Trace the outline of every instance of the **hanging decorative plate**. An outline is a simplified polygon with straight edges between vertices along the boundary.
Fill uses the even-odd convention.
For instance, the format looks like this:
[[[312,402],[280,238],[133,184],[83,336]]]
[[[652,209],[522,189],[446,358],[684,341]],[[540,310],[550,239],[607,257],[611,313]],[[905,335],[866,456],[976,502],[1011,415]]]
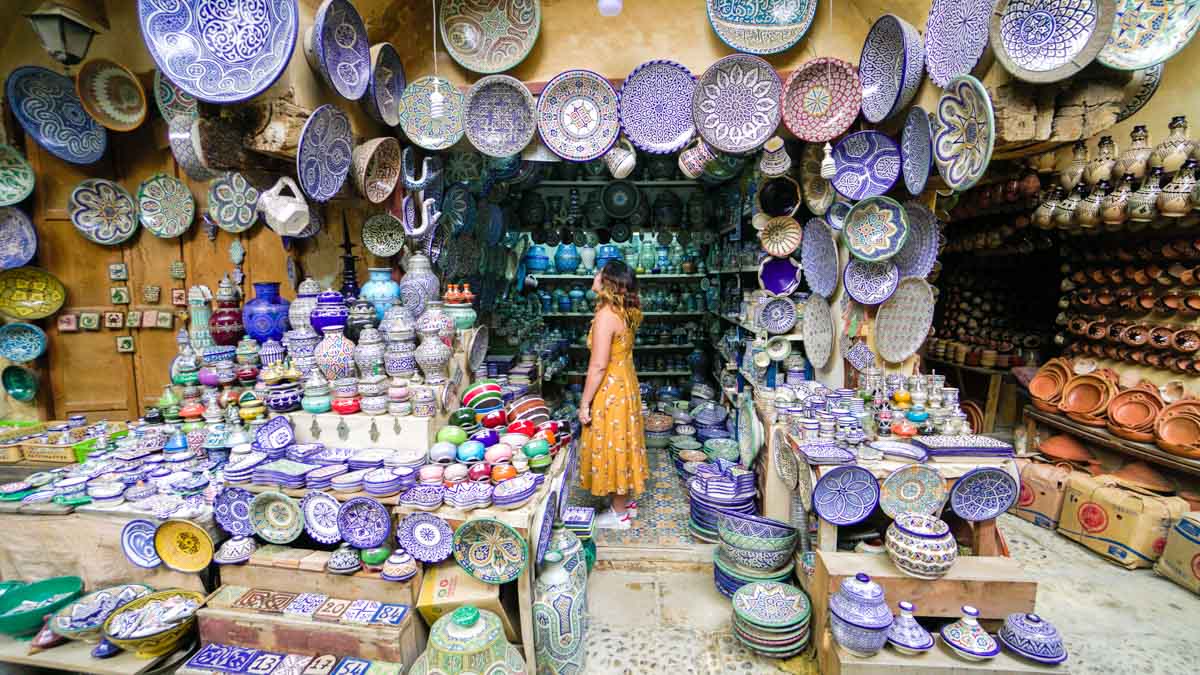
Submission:
[[[989,95],[979,80],[968,74],[954,79],[941,95],[936,110],[936,124],[933,139],[933,155],[940,174],[948,187],[960,192],[972,187],[985,173],[991,158],[995,136],[993,110]]]
[[[783,426],[776,426],[774,431],[773,448],[773,456],[776,472],[789,490],[796,490],[799,480],[799,464],[796,454],[788,440]]]
[[[877,480],[869,470],[858,466],[838,466],[824,473],[814,486],[813,497],[813,507],[820,517],[830,523],[839,526],[853,525],[863,521],[871,515],[879,501],[880,491]]]
[[[452,58],[467,70],[484,74],[499,73],[515,67],[525,59],[539,37],[541,17],[540,0],[443,0],[439,13],[439,19],[441,38]]]
[[[877,313],[875,325],[876,352],[887,362],[900,363],[917,351],[927,336],[932,322],[934,306],[934,297],[930,285],[922,279],[908,278],[901,280],[891,298],[881,306]]]
[[[996,0],[933,0],[929,13],[924,33],[926,56],[926,69],[931,79],[940,87],[946,87],[954,77],[970,73],[982,55],[988,43],[991,14]]]
[[[35,228],[26,214],[16,207],[0,207],[0,269],[13,269],[26,265],[34,256],[37,249],[38,241]]]
[[[919,106],[913,106],[907,114],[902,130],[900,147],[903,177],[906,188],[911,195],[917,196],[924,190],[933,165],[932,156],[932,131],[928,113]]]
[[[901,163],[899,148],[891,138],[878,131],[863,131],[847,135],[834,146],[832,153],[836,166],[836,173],[831,182],[838,193],[851,201],[884,194],[893,187],[900,175]]]
[[[935,468],[919,464],[913,464],[893,471],[883,482],[881,486],[880,507],[888,517],[894,518],[903,513],[916,513],[926,515],[934,515],[939,513],[947,498],[947,491],[943,477]]]
[[[18,322],[4,325],[0,329],[0,356],[16,363],[21,363],[35,360],[45,352],[47,341],[46,333],[39,327],[30,323]]]
[[[605,154],[617,140],[620,130],[616,92],[605,78],[593,72],[585,70],[567,70],[554,77],[542,91],[537,103],[538,129],[543,142],[557,155],[569,161],[583,162],[595,159]]]
[[[315,541],[325,544],[333,544],[341,540],[341,535],[338,523],[338,516],[341,505],[333,496],[318,490],[309,490],[299,504],[304,517],[304,529]]]
[[[85,111],[71,79],[42,67],[24,66],[11,71],[6,82],[7,102],[21,127],[42,147],[59,158],[74,164],[91,164],[103,157],[107,144],[107,131]]]
[[[601,204],[606,214],[615,219],[624,219],[629,217],[637,210],[640,200],[640,191],[632,182],[624,180],[609,181],[601,191]]]
[[[297,154],[297,173],[302,190],[312,199],[319,202],[326,202],[333,198],[344,184],[352,163],[353,136],[348,117],[334,105],[326,104],[313,111],[302,129]]]
[[[898,267],[901,278],[912,277],[924,278],[928,276],[937,260],[939,231],[935,215],[924,205],[914,200],[905,203],[904,207],[908,223],[908,235],[901,249],[891,260]]]
[[[801,248],[801,261],[812,292],[830,299],[837,287],[839,262],[835,237],[826,223],[820,218],[812,218],[806,223]]]
[[[452,184],[446,189],[442,202],[442,210],[445,220],[443,225],[451,227],[451,235],[459,236],[470,232],[477,221],[478,208],[475,196],[471,192],[468,183],[462,182]],[[470,274],[476,270],[468,270]]]
[[[859,67],[859,77],[862,83],[862,110],[864,118],[873,123],[877,123],[896,114],[911,102],[923,78],[925,54],[923,41],[918,31],[907,22],[892,14],[883,14],[872,26],[867,35],[860,54]]]
[[[508,157],[522,151],[531,141],[537,127],[534,117],[535,102],[533,96],[522,82],[506,75],[491,75],[478,80],[468,91],[465,98],[465,128],[467,137],[471,144],[485,155],[496,157]]]
[[[1124,87],[1124,97],[1121,108],[1117,116],[1117,121],[1121,122],[1135,114],[1145,106],[1157,91],[1162,78],[1164,65],[1160,63],[1150,67],[1134,71],[1130,80]]]
[[[127,559],[134,564],[140,567],[149,569],[157,567],[162,563],[155,546],[155,534],[157,527],[153,522],[143,519],[133,519],[126,523],[121,532],[121,547]]]
[[[388,538],[391,533],[391,519],[389,510],[375,499],[364,497],[357,497],[342,504],[337,516],[337,526],[342,539],[356,548],[367,549],[382,545]]]
[[[853,258],[848,263],[843,273],[843,281],[847,292],[853,300],[864,305],[877,305],[887,300],[895,290],[900,278],[896,265],[890,261],[880,262],[866,262]]]
[[[401,98],[407,83],[405,71],[398,53],[389,41],[373,45],[370,50],[371,68],[367,91],[362,103],[372,118],[388,126],[393,127],[399,125],[399,113]]]
[[[760,322],[769,333],[776,334],[785,334],[791,332],[797,321],[797,309],[793,301],[788,297],[775,297],[764,303],[760,311]]]
[[[380,257],[389,258],[399,253],[404,244],[404,235],[403,224],[389,213],[385,212],[373,215],[364,222],[362,228],[362,243],[373,254]]]
[[[85,110],[104,127],[117,131],[130,131],[138,127],[145,119],[148,107],[144,90],[136,77],[122,65],[109,59],[94,58],[83,63],[76,76],[76,91]]]
[[[821,143],[832,140],[846,131],[858,116],[862,99],[862,86],[857,70],[852,64],[839,59],[824,57],[806,61],[801,67],[793,72],[784,85],[782,95],[783,120],[788,129],[800,139],[812,143]]]
[[[415,144],[427,150],[443,150],[457,143],[464,135],[464,97],[457,87],[444,78],[425,76],[408,84],[403,93],[400,111],[400,125],[405,135]],[[443,113],[436,117],[432,114],[430,96],[436,91],[443,96]]]
[[[784,52],[796,44],[807,32],[816,14],[818,0],[707,0],[707,16],[714,33],[727,45],[737,51],[751,54],[766,55]]]
[[[138,218],[142,225],[154,235],[161,238],[173,238],[183,235],[193,224],[195,207],[193,197],[186,184],[176,178],[163,174],[157,174],[140,183],[137,194]]]
[[[620,90],[618,111],[622,131],[638,149],[651,154],[664,154],[676,152],[684,148],[696,132],[692,115],[692,103],[696,82],[692,73],[684,66],[673,61],[660,59],[645,62],[636,67],[626,78]]]
[[[254,494],[242,488],[230,486],[224,488],[213,501],[214,520],[228,533],[235,536],[250,536],[254,531],[250,518],[251,504]]]
[[[782,115],[781,105],[782,83],[772,66],[760,57],[743,54],[735,54],[721,58],[710,66],[699,79],[693,97],[692,112],[695,125],[703,140],[721,152],[743,154],[757,150],[774,134]]]
[[[127,191],[119,184],[109,180],[92,178],[84,180],[72,190],[68,205],[70,218],[76,229],[86,238],[94,243],[113,246],[128,240],[136,232],[138,225],[137,206]]]
[[[875,360],[875,356],[864,340],[856,340],[845,352],[844,357],[857,371],[862,372],[867,368],[874,365]]]
[[[303,514],[297,502],[281,492],[270,491],[257,494],[250,504],[250,517],[254,533],[268,542],[276,544],[286,544],[295,540],[303,530],[304,522]]]
[[[835,191],[829,181],[821,176],[820,171],[823,158],[823,149],[815,143],[808,143],[803,146],[801,157],[800,171],[805,203],[810,212],[816,215],[823,215],[833,203],[835,198]]]
[[[178,118],[182,118],[190,122],[199,116],[197,98],[180,88],[168,78],[163,76],[162,70],[155,69],[154,86],[155,101],[161,116],[168,124]]]
[[[319,73],[324,81],[340,95],[349,100],[358,100],[366,93],[371,77],[371,58],[367,32],[362,18],[350,0],[325,0],[317,10],[312,25],[307,29],[304,42],[305,55],[311,68]]]
[[[1193,0],[1116,0],[1115,16],[1107,42],[1098,54],[1098,60],[1106,66],[1120,70],[1137,70],[1161,63],[1171,58],[1188,44],[1200,25],[1200,2]]]
[[[876,196],[864,199],[853,206],[849,212],[842,230],[842,234],[850,253],[855,257],[866,262],[878,262],[887,260],[896,254],[902,247],[908,235],[908,223],[906,211],[898,202],[887,197]]]
[[[969,471],[958,479],[951,488],[949,500],[954,513],[965,520],[976,522],[993,519],[1010,508],[1016,501],[1020,490],[1015,479],[1005,470],[993,467],[979,467]]]
[[[537,539],[534,546],[535,552],[535,565],[540,565],[548,549],[555,517],[554,511],[558,504],[558,492],[552,492],[535,519],[534,525],[529,531],[537,533]]]
[[[208,215],[221,229],[234,234],[244,232],[254,225],[258,216],[257,205],[259,193],[245,178],[240,172],[226,172],[210,183],[208,198]]]
[[[840,196],[838,197],[826,212],[824,219],[828,226],[835,232],[841,232],[852,206],[851,204]]]
[[[790,216],[783,216],[770,219],[758,234],[761,245],[766,252],[775,257],[786,257],[790,255],[801,245],[803,237],[803,230],[798,222]]]
[[[1004,67],[1015,77],[1032,83],[1050,83],[1063,80],[1080,71],[1094,60],[1112,32],[1115,3],[1105,0],[998,0],[990,22],[990,41],[996,56]]]
[[[759,263],[758,276],[760,288],[773,296],[786,296],[798,291],[802,277],[802,269],[800,263],[790,257],[784,258],[767,257]]]
[[[486,583],[498,585],[517,579],[527,563],[528,555],[528,546],[523,538],[512,527],[488,517],[466,521],[453,534],[453,556],[462,568],[476,578]]]
[[[419,561],[432,564],[440,562],[449,557],[453,550],[453,532],[448,524],[441,518],[431,513],[413,513],[402,518],[397,527],[396,539],[399,545]]]
[[[0,208],[16,204],[27,198],[33,191],[36,179],[34,172],[24,156],[11,146],[0,143]]]
[[[249,3],[214,2],[180,2],[176,0],[138,0],[138,13],[142,36],[153,58],[166,77],[193,96],[212,103],[226,104],[244,101],[266,90],[278,79],[290,61],[298,32],[299,20],[296,0],[259,0]]]
[[[208,169],[201,161],[197,154],[193,140],[193,131],[198,125],[198,119],[190,119],[183,117],[178,117],[169,123],[168,139],[172,154],[176,162],[189,178],[196,181],[207,182],[217,177],[217,172]]]
[[[65,302],[66,290],[62,283],[48,272],[37,267],[21,267],[0,271],[0,312],[13,319],[32,320],[46,318],[57,312]]]
[[[155,550],[161,560],[168,568],[185,573],[195,573],[205,570],[211,561],[214,553],[214,545],[210,536],[204,529],[185,519],[171,519],[161,524],[155,532],[154,541]]]
[[[806,302],[803,318],[803,340],[805,353],[814,368],[823,368],[829,361],[833,347],[833,324],[831,312],[828,302],[823,296],[813,293]]]

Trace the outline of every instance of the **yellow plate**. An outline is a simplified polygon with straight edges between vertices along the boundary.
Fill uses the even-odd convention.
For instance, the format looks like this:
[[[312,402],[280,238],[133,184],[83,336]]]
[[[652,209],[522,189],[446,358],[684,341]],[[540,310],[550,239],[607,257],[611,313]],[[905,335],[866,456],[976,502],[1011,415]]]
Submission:
[[[48,317],[58,311],[65,304],[66,290],[62,283],[47,271],[34,267],[21,267],[0,272],[0,312],[14,319],[39,319]]]
[[[194,573],[206,569],[213,557],[214,545],[210,536],[204,529],[187,520],[173,519],[165,522],[156,529],[154,541],[156,551],[163,563],[173,570],[190,573]]]

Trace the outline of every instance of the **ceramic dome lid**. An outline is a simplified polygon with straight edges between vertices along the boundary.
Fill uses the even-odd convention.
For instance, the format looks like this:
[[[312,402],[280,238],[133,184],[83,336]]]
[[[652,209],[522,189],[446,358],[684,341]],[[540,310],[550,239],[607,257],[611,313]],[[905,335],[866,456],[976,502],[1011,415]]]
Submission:
[[[1067,653],[1060,634],[1056,627],[1035,614],[1015,613],[1008,616],[998,634],[999,640],[1012,651],[1031,659],[1047,663],[1060,663],[1066,661]]]
[[[845,622],[867,629],[880,629],[889,627],[893,622],[893,616],[885,601],[883,588],[866,574],[860,572],[853,577],[843,580],[840,590],[830,598],[830,610]]]
[[[499,617],[490,611],[478,609],[469,605],[463,605],[450,614],[439,619],[432,628],[428,644],[430,650],[439,650],[465,656],[478,653],[497,646],[506,647],[507,643]]]

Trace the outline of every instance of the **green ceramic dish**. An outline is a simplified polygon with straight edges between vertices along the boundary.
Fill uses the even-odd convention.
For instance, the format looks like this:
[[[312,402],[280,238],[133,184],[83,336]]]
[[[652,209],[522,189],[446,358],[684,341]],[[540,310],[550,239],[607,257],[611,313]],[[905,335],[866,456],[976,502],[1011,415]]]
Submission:
[[[35,633],[43,625],[43,618],[75,600],[82,593],[83,581],[79,576],[64,576],[51,578],[8,591],[0,599],[0,633],[17,636]],[[49,603],[21,611],[12,611],[26,601],[39,603],[56,596],[62,596]]]
[[[0,375],[0,380],[7,394],[16,400],[24,402],[32,401],[36,396],[38,389],[38,381],[33,372],[20,366],[11,365],[4,368]]]

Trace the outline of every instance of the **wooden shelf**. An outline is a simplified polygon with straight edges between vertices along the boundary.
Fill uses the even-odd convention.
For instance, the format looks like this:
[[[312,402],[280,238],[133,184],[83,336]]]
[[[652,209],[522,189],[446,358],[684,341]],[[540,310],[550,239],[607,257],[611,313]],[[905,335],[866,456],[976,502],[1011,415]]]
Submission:
[[[691,279],[702,279],[708,275],[697,273],[681,273],[673,274],[644,274],[638,275],[638,282],[649,281],[665,281]],[[539,274],[534,276],[538,281],[575,280],[589,280],[593,279],[593,275],[565,274]]]
[[[1129,441],[1111,434],[1107,429],[1082,425],[1062,415],[1046,413],[1030,405],[1024,407],[1024,415],[1039,422],[1070,433],[1096,445],[1200,477],[1200,461],[1178,456],[1168,453],[1152,444]]]
[[[929,356],[921,356],[925,360],[934,363],[942,364],[956,369],[988,375],[1000,375],[1002,376],[1011,374],[1011,369],[1004,369],[990,368],[979,366],[973,366],[957,363],[943,359]]]
[[[1070,672],[1070,662],[1058,665],[1045,665],[1015,656],[1009,650],[1002,648],[999,654],[986,661],[968,661],[952,653],[951,649],[942,643],[940,636],[933,635],[936,643],[933,648],[919,655],[906,655],[887,647],[869,658],[862,658],[852,655],[836,643],[829,629],[821,633],[814,633],[818,657],[819,672],[825,675],[963,675],[967,673],[979,673],[983,675],[1023,675],[1031,673],[1051,673],[1064,674]]]
[[[79,641],[70,641],[57,647],[29,655],[30,642],[26,640],[19,640],[6,635],[0,637],[0,661],[25,666],[74,672],[81,672],[98,675],[136,675],[150,670],[166,661],[179,661],[186,651],[174,650],[167,655],[151,658],[141,658],[130,652],[123,651],[108,659],[96,659],[89,654],[95,645]]]
[[[651,311],[642,313],[644,317],[695,317],[702,316],[705,312],[676,312]],[[593,317],[595,313],[557,312],[541,313],[542,318],[572,318]]]
[[[708,273],[710,274],[725,275],[746,273],[759,271],[757,266],[748,266],[736,269],[731,269],[715,270]]]
[[[638,378],[649,377],[679,377],[691,375],[691,370],[671,370],[667,371],[637,371]],[[586,372],[582,371],[564,371],[565,374],[571,376],[586,376]]]

